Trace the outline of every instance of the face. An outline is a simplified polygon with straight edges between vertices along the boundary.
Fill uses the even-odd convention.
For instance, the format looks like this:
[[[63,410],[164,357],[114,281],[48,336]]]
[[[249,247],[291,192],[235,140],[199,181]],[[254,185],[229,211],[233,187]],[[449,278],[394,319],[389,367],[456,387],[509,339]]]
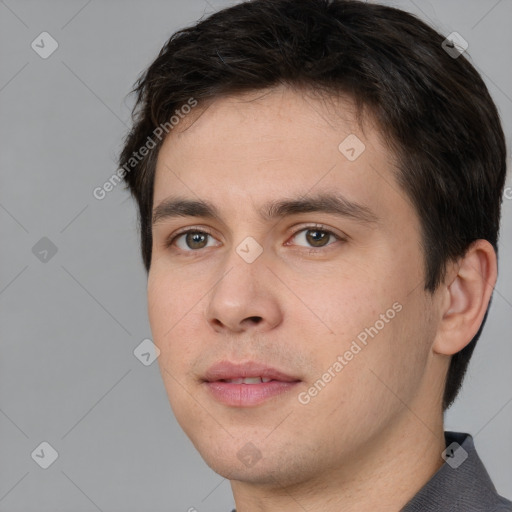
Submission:
[[[177,420],[209,466],[226,478],[265,485],[277,477],[281,484],[301,482],[350,465],[406,421],[403,402],[421,411],[433,398],[424,396],[423,384],[430,371],[431,343],[436,330],[431,319],[432,301],[424,292],[424,269],[418,216],[395,180],[393,159],[368,118],[363,131],[354,120],[354,108],[348,100],[331,104],[291,89],[277,88],[269,91],[215,99],[207,109],[196,108],[167,138],[158,155],[154,192],[153,252],[148,281],[149,316],[154,342],[161,351],[158,361],[170,403]],[[176,202],[183,201],[206,202],[211,209]],[[271,382],[235,380],[260,376]]]

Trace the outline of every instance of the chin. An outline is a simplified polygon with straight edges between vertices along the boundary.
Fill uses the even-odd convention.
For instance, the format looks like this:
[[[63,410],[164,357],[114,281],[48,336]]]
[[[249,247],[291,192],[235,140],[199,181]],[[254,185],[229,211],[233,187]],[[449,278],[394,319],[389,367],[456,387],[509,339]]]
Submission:
[[[211,449],[213,444],[207,444],[209,440],[203,440],[205,445],[194,445],[205,462],[214,472],[231,481],[238,481],[271,488],[299,484],[306,481],[312,477],[316,467],[313,461],[304,460],[304,454],[296,454],[290,451],[290,447],[283,447],[282,451],[273,446],[269,446],[262,448],[261,452],[249,443],[239,443],[230,438],[228,444],[215,444],[215,448]],[[234,447],[242,444],[242,448],[238,450]],[[272,454],[265,457],[265,452]]]

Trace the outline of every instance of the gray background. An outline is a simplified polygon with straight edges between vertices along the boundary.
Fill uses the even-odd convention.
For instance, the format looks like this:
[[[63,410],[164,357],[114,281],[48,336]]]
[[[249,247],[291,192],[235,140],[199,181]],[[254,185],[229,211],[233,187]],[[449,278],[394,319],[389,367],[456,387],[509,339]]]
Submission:
[[[136,78],[174,31],[230,3],[211,0],[185,1],[35,1],[0,0],[0,127],[1,155],[0,220],[2,227],[0,278],[1,355],[0,362],[0,511],[188,511],[228,511],[233,503],[229,482],[209,470],[179,427],[172,414],[156,363],[145,367],[132,352],[150,334],[146,310],[146,278],[139,255],[136,210],[126,191],[119,185],[100,202],[91,193],[116,171],[116,158],[129,122],[132,100],[125,98]],[[500,273],[488,323],[474,355],[462,395],[447,415],[446,428],[471,433],[499,492],[512,499],[512,335],[512,199],[504,199],[500,251]],[[417,14],[446,35],[456,30],[468,41],[471,60],[482,73],[501,112],[509,145],[512,131],[512,83],[510,49],[512,45],[512,0],[435,1],[403,0],[392,4]],[[48,59],[42,59],[30,46],[42,31],[48,31],[60,46]],[[44,471],[30,455],[45,440],[60,454],[56,461]],[[32,248],[44,236],[58,248],[56,254],[40,262]]]

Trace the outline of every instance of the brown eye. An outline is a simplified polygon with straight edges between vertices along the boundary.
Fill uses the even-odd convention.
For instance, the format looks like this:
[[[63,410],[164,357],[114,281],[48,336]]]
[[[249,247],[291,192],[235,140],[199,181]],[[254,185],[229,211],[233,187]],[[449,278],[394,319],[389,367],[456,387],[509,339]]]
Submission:
[[[209,235],[205,233],[199,232],[190,232],[185,234],[185,243],[188,248],[193,249],[201,249],[205,247],[207,243],[206,242]]]
[[[341,237],[329,230],[319,228],[315,226],[309,226],[299,231],[294,235],[293,239],[297,245],[302,245],[317,248],[322,248],[333,244],[328,241],[332,239],[337,240],[341,240]]]
[[[319,230],[306,230],[306,240],[314,247],[323,247],[328,240],[330,236],[327,232]]]
[[[175,245],[179,249],[185,252],[193,252],[211,246],[210,239],[213,239],[212,235],[204,231],[196,230],[189,230],[180,233],[169,240],[166,244],[167,248]]]

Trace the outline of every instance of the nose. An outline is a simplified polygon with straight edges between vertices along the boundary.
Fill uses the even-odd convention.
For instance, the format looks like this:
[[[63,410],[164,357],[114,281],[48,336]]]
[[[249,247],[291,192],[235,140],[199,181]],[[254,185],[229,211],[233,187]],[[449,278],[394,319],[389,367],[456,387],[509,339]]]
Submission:
[[[252,263],[245,262],[234,249],[224,263],[222,276],[214,286],[210,294],[205,314],[208,322],[215,331],[222,332],[240,333],[252,329],[263,332],[274,328],[282,322],[282,308],[278,293],[275,286],[276,280],[274,275],[268,267],[269,262],[264,252]]]

